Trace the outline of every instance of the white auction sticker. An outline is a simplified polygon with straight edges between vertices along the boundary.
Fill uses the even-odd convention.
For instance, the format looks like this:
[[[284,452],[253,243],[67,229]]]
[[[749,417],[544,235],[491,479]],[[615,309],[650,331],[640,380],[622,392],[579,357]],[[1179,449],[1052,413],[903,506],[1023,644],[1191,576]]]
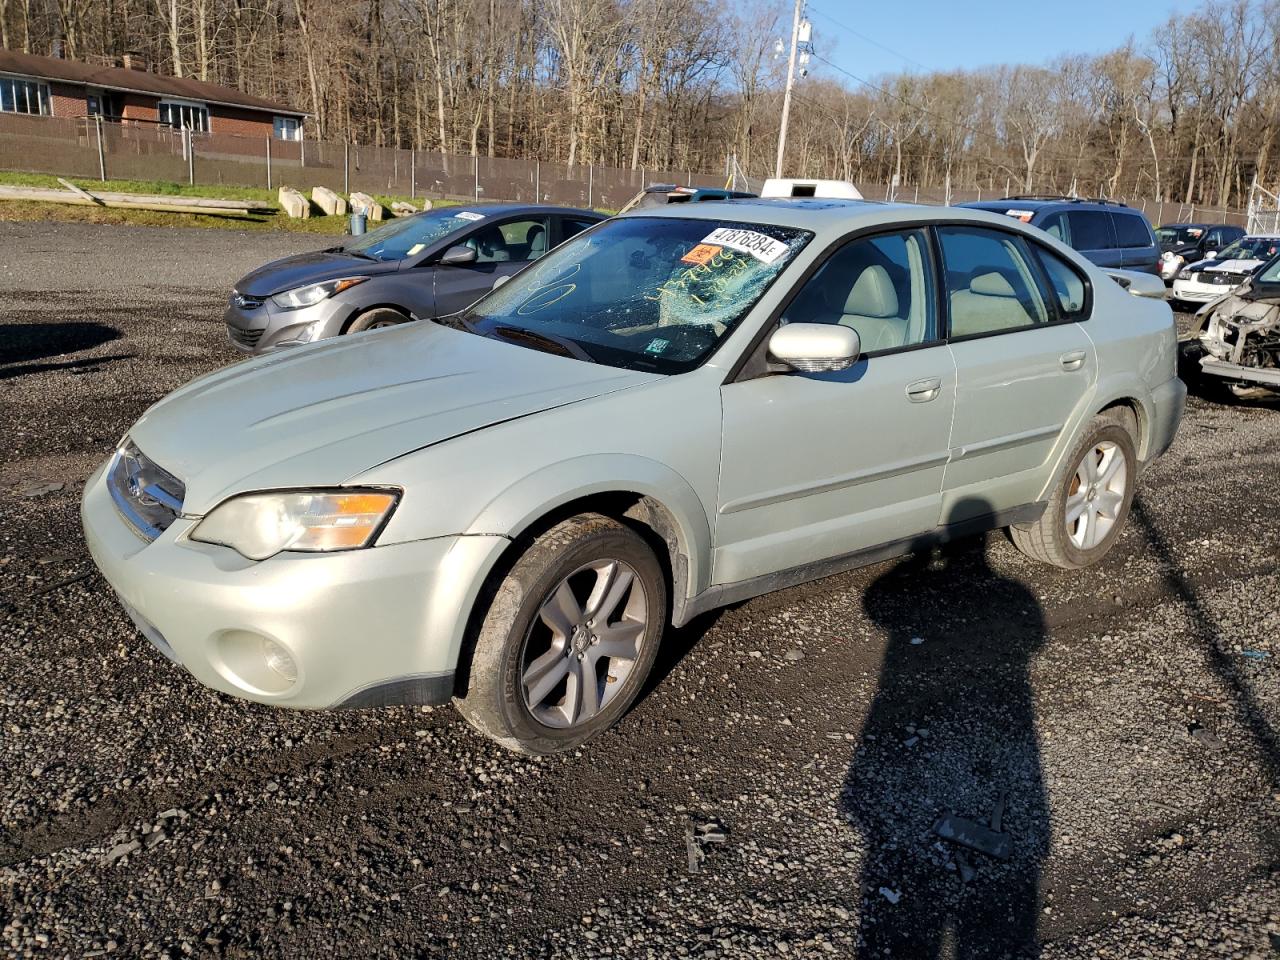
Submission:
[[[771,264],[787,253],[788,245],[756,231],[732,228],[718,228],[702,240],[702,244],[711,244],[723,246],[749,254],[766,264]]]
[[[462,219],[470,221],[478,221],[483,219],[485,215],[469,211],[464,211],[453,214],[454,218]]]

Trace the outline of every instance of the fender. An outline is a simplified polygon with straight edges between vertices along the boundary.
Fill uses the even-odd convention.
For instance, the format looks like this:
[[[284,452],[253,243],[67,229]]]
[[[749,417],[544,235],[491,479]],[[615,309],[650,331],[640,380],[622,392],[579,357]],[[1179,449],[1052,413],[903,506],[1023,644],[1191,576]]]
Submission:
[[[551,465],[526,476],[499,492],[481,509],[465,533],[479,535],[498,533],[507,537],[525,531],[544,516],[573,501],[599,493],[634,493],[653,500],[669,514],[675,525],[676,550],[671,557],[673,578],[673,620],[680,625],[686,600],[707,588],[710,573],[711,533],[706,511],[690,483],[674,470],[652,459],[630,454],[602,454],[577,457]],[[670,542],[671,534],[658,530]]]
[[[1051,466],[1037,500],[1043,502],[1052,495],[1052,487],[1066,457],[1070,455],[1086,424],[1102,410],[1119,402],[1129,405],[1137,404],[1138,430],[1137,444],[1139,460],[1145,459],[1151,446],[1150,430],[1153,419],[1150,391],[1145,382],[1134,373],[1117,371],[1103,375],[1093,388],[1083,396],[1061,433],[1058,443],[1050,457]]]

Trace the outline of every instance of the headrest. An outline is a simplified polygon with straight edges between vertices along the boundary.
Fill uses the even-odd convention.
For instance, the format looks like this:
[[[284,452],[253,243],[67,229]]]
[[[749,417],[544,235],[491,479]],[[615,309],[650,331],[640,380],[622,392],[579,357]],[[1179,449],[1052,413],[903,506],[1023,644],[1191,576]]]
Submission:
[[[1016,293],[1011,285],[1003,275],[995,271],[991,271],[974,276],[969,283],[969,288],[972,293],[989,296],[1016,297]]]
[[[877,318],[897,317],[899,306],[896,291],[887,271],[879,265],[872,265],[864,269],[850,291],[844,307],[844,313]]]

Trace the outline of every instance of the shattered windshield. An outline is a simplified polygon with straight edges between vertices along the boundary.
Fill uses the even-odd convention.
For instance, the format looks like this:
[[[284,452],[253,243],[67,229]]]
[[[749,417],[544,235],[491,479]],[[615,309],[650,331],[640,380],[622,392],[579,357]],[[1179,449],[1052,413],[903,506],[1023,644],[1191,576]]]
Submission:
[[[416,255],[448,235],[466,230],[485,218],[482,213],[455,207],[441,209],[394,220],[383,226],[351,240],[342,247],[343,252],[362,254],[383,261],[393,261]]]
[[[619,367],[675,374],[696,367],[729,333],[813,235],[793,228],[705,219],[639,217],[610,220],[563,245],[474,305],[461,319],[476,332],[530,345],[560,344],[560,352]]]

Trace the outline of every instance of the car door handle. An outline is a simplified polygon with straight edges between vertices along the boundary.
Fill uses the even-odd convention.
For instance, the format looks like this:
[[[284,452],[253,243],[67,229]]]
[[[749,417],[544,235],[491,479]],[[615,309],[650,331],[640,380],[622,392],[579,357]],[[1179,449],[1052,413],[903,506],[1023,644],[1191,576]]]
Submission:
[[[928,378],[911,383],[906,388],[906,393],[909,400],[915,403],[922,403],[932,401],[941,393],[941,378]]]
[[[1068,372],[1078,370],[1083,367],[1087,356],[1086,351],[1082,350],[1071,351],[1060,356],[1060,365],[1063,370]]]

